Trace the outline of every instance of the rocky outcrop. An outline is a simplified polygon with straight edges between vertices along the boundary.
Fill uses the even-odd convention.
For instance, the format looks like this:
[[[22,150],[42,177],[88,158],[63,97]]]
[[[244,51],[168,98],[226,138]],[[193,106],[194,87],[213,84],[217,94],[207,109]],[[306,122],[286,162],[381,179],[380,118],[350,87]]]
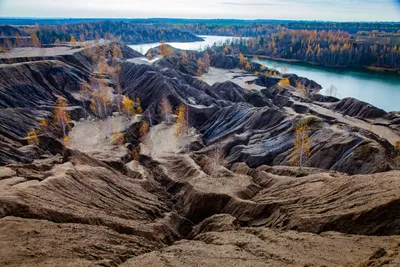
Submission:
[[[292,231],[281,232],[266,228],[258,229],[245,228],[239,231],[209,232],[199,235],[194,240],[182,240],[169,247],[132,258],[120,266],[125,267],[160,266],[164,264],[172,267],[185,266],[219,266],[223,267],[236,266],[252,266],[257,267],[280,266],[344,266],[348,265],[361,266],[378,266],[397,262],[399,255],[397,246],[398,238],[354,236],[335,233],[327,233],[323,235],[317,235]]]
[[[210,58],[211,67],[212,66],[218,68],[229,69],[233,69],[238,67],[239,65],[239,58],[237,57],[232,56],[228,56],[218,53],[211,53]]]
[[[322,88],[323,87],[314,81],[304,77],[300,77],[295,74],[286,74],[282,76],[285,78],[288,78],[291,86],[296,87],[298,83],[302,84],[304,86],[311,92],[317,92],[321,90]]]
[[[400,241],[398,234],[400,220],[396,211],[398,207],[398,172],[350,177],[340,173],[326,172],[316,169],[263,166],[253,170],[242,164],[236,164],[231,171],[221,166],[217,170],[212,158],[201,155],[173,155],[156,159],[147,158],[140,162],[134,161],[126,164],[125,175],[100,161],[74,150],[65,150],[64,156],[38,160],[30,164],[15,164],[0,170],[0,223],[0,265],[39,266],[61,264],[68,266],[93,266],[98,265],[147,266],[160,260],[170,262],[173,267],[178,261],[187,266],[194,266],[200,261],[209,266],[217,264],[239,265],[251,259],[252,264],[263,264],[267,255],[274,251],[271,264],[294,266],[301,264],[338,264],[361,263],[372,259],[376,261],[385,255],[373,257],[378,250],[393,251]],[[384,259],[389,261],[397,257],[397,251]],[[292,250],[301,250],[305,256],[299,257]],[[224,262],[218,261],[220,253],[225,255]],[[392,235],[378,237],[369,235]],[[348,234],[363,234],[355,236]]]
[[[289,165],[293,142],[296,138],[294,128],[300,121],[307,123],[311,128],[311,153],[307,165],[325,169],[330,169],[353,174],[358,173],[366,173],[386,171],[390,169],[390,160],[391,148],[365,131],[345,132],[336,126],[330,127],[328,121],[324,123],[325,118],[307,117],[303,119],[286,117],[283,111],[269,108],[258,108],[242,105],[236,105],[221,109],[206,123],[200,129],[205,139],[206,144],[210,146],[222,147],[225,152],[230,163],[239,162],[245,162],[253,168],[263,164],[274,165]],[[377,165],[371,162],[380,162]]]
[[[397,113],[390,113],[378,120],[387,137],[383,138],[380,132],[368,130],[369,122],[344,116],[327,107],[340,105],[348,114],[369,118],[380,114],[367,106],[329,104],[311,100],[290,86],[278,84],[281,78],[247,75],[265,89],[247,90],[229,80],[210,85],[197,78],[197,66],[195,56],[185,64],[179,56],[173,55],[149,64],[136,64],[122,59],[118,76],[123,93],[132,99],[140,98],[144,114],[129,116],[116,112],[100,121],[90,117],[84,120],[81,84],[88,81],[92,73],[90,58],[73,54],[70,62],[59,60],[25,62],[0,66],[0,164],[8,166],[0,169],[0,266],[141,266],[159,265],[184,266],[260,266],[367,265],[392,264],[399,258],[400,226],[400,173],[393,170],[393,141],[397,135],[391,128],[396,127]],[[49,128],[47,132],[40,132],[38,145],[29,145],[25,137],[27,131],[38,126],[40,118],[50,118],[58,95],[66,98],[72,106],[72,119],[69,143],[57,140],[55,129]],[[183,102],[188,108],[189,137],[176,136],[174,125],[167,123],[156,124],[161,121],[159,103],[165,96],[174,108]],[[314,168],[290,167],[296,127],[306,123],[310,128],[310,154],[303,164]],[[231,68],[237,58],[210,53],[210,58],[225,68]],[[319,88],[311,81],[290,75],[292,81],[299,80],[310,87]],[[112,89],[116,86],[109,76],[97,74]],[[153,127],[145,137],[142,132],[143,119]],[[256,71],[261,65],[253,63],[250,70]]]
[[[336,97],[323,95],[316,93],[314,93],[309,96],[310,99],[317,102],[326,102],[331,103],[338,102],[341,100],[337,98]]]
[[[363,102],[353,98],[344,98],[338,103],[332,106],[332,109],[337,112],[339,112],[345,115],[356,117],[364,119],[370,119],[383,117],[387,115],[387,114],[388,113],[381,109],[375,107],[370,104]]]

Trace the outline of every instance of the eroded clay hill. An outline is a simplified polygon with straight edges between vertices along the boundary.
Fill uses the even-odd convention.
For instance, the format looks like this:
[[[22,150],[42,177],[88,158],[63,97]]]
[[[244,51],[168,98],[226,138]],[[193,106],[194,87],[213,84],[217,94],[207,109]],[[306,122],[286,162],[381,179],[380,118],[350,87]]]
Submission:
[[[209,50],[211,67],[206,75],[195,77],[198,72],[196,61],[203,53],[186,51],[190,56],[187,63],[182,61],[179,49],[167,58],[148,60],[122,46],[125,55],[117,60],[121,67],[117,77],[98,72],[90,49],[63,48],[50,58],[35,56],[28,62],[20,50],[0,64],[0,164],[6,167],[0,167],[0,266],[7,266],[307,266],[396,266],[400,263],[400,174],[393,159],[394,144],[399,138],[399,113],[388,114],[366,103],[353,99],[340,100],[315,94],[307,97],[294,89],[295,84],[302,83],[315,93],[320,87],[314,81],[288,74],[282,76],[290,82],[282,86],[280,75],[253,75],[262,70],[259,64],[250,64],[250,71],[242,71],[237,57]],[[72,120],[68,143],[61,140],[56,127],[52,126],[38,135],[39,145],[29,144],[25,134],[47,117],[50,123],[58,97],[67,99]],[[164,122],[158,105],[164,97],[175,108],[182,103],[188,107],[190,134],[184,141],[175,135],[174,121]],[[304,122],[310,127],[311,151],[306,168],[288,167],[295,137],[295,126]],[[110,93],[111,111],[103,118],[87,107],[90,103],[81,86],[98,79]],[[144,114],[129,116],[119,113],[117,100],[121,93],[133,99],[140,98]],[[144,138],[139,132],[144,120],[150,124],[150,131]],[[112,140],[115,134],[121,135],[123,142]]]
[[[360,266],[366,264],[394,263],[399,260],[399,203],[400,173],[396,171],[372,175],[349,176],[339,173],[324,172],[317,169],[302,169],[283,167],[261,167],[253,170],[242,164],[234,165],[233,171],[220,167],[217,171],[212,168],[212,159],[202,155],[176,155],[168,153],[154,159],[142,154],[140,162],[132,161],[126,164],[123,171],[116,171],[104,163],[77,151],[65,149],[62,156],[44,160],[37,160],[32,164],[14,164],[2,170],[0,184],[1,196],[0,231],[1,243],[0,256],[1,266],[101,266],[197,266],[201,264],[208,266],[301,266],[308,264]]]

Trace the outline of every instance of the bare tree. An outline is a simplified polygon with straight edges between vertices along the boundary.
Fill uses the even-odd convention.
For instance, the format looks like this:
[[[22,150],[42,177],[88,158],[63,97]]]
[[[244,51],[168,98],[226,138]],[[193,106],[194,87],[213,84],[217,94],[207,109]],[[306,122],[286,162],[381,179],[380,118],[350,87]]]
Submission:
[[[334,97],[337,97],[338,93],[338,89],[333,85],[331,85],[326,91],[326,95]]]
[[[169,102],[167,98],[165,97],[163,97],[159,105],[159,112],[163,119],[166,123],[171,123],[172,111],[172,107]]]
[[[219,174],[221,167],[225,165],[225,154],[223,150],[219,148],[210,153],[209,156],[211,158],[210,175],[211,176],[217,178]]]

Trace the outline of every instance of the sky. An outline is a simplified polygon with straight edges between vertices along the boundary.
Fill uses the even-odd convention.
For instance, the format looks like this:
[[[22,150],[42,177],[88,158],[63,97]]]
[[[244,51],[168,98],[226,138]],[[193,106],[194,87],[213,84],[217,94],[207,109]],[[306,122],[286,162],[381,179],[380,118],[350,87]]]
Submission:
[[[400,0],[83,0],[0,0],[0,17],[49,17],[54,18],[58,17],[85,18],[151,18],[226,18],[249,19],[274,19],[297,20],[319,20],[342,21],[400,21]]]

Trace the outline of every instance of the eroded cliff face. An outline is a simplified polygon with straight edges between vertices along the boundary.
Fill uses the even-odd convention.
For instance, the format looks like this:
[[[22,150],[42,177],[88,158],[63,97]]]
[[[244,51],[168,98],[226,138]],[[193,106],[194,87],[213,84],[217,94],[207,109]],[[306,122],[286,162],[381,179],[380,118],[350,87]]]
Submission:
[[[198,77],[196,60],[205,54],[195,53],[185,64],[178,54],[140,64],[131,58],[141,55],[127,53],[118,62],[121,67],[117,78],[94,72],[92,58],[83,50],[58,54],[52,59],[35,58],[27,63],[20,57],[17,63],[0,64],[0,164],[8,166],[0,168],[0,265],[5,266],[322,266],[369,266],[394,265],[400,263],[400,172],[394,170],[393,145],[399,138],[397,113],[384,114],[374,107],[353,99],[337,100],[316,95],[308,97],[290,86],[300,82],[318,91],[318,85],[305,78],[287,74],[290,85],[280,85],[280,76],[253,75],[260,66],[253,63],[251,73],[237,69],[238,58],[210,52],[211,69],[208,76]],[[133,99],[140,98],[144,114],[132,116],[120,115],[115,101],[109,116],[99,121],[88,107],[88,100],[81,91],[82,85],[92,79],[102,80],[111,93],[112,100],[118,99],[117,80],[121,85],[122,93]],[[72,121],[68,145],[60,140],[55,127],[39,135],[39,145],[28,145],[25,134],[44,118],[51,120],[56,100],[60,96],[68,100]],[[183,102],[189,109],[190,137],[184,142],[175,135],[175,124],[162,122],[159,106],[161,98],[166,98],[174,108]],[[310,128],[310,156],[306,163],[309,168],[288,167],[295,137],[295,126],[305,122]],[[151,126],[146,138],[141,137],[140,128],[145,119]],[[110,141],[115,133],[123,135],[124,144]],[[213,77],[213,71],[219,75],[219,82],[214,84],[206,77]]]
[[[151,158],[141,153],[140,160],[127,162],[122,171],[117,171],[101,161],[74,150],[63,149],[64,156],[38,160],[31,164],[15,164],[1,170],[0,189],[2,193],[0,199],[0,235],[1,239],[0,261],[3,266],[99,266],[196,266],[199,262],[208,266],[254,266],[345,265],[395,263],[400,257],[398,248],[400,219],[398,212],[399,204],[400,173],[396,171],[371,175],[348,176],[341,173],[323,171],[319,169],[302,169],[290,167],[260,167],[252,170],[242,163],[234,165],[231,171],[221,166],[216,171],[213,166],[213,159],[203,155],[179,155],[168,153]]]

